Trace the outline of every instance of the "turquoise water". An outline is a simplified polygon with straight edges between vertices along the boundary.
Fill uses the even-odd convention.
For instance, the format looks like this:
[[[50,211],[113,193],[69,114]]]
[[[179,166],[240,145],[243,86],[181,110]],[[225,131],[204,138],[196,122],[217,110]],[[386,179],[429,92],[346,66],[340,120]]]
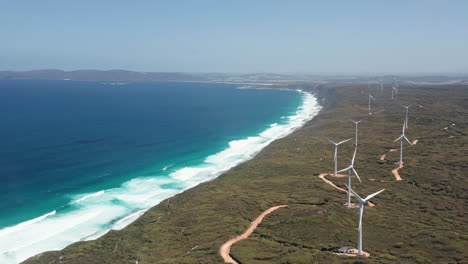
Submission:
[[[216,177],[222,172],[252,157],[272,140],[284,136],[299,127],[319,110],[313,96],[294,91],[254,90],[237,89],[237,85],[228,84],[171,82],[135,83],[112,83],[47,80],[0,80],[0,115],[3,125],[0,131],[0,179],[4,184],[0,185],[0,263],[14,263],[46,250],[59,249],[73,242],[97,238],[110,229],[120,229],[130,223],[152,206],[164,199],[202,182]]]

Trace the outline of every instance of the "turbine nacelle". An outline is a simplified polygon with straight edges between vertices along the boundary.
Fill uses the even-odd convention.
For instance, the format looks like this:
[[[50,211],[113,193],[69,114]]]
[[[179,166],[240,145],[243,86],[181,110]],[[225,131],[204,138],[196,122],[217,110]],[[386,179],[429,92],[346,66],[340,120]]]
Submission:
[[[337,146],[348,141],[352,139],[352,138],[347,139],[339,142],[337,143],[326,137],[325,137],[327,140],[336,146]]]
[[[412,104],[407,106],[403,105],[400,105],[403,107],[407,109],[408,109],[414,105]]]
[[[412,144],[407,137],[403,134],[401,136],[394,140],[394,142],[398,141],[399,140],[405,139],[411,146]]]
[[[369,195],[365,198],[364,199],[359,196],[353,189],[349,188],[349,189],[353,195],[357,198],[359,202],[363,204],[370,200],[372,198],[384,191],[386,190],[384,189],[383,189],[379,191]],[[346,186],[348,187],[347,184]]]
[[[351,161],[351,164],[347,167],[346,168],[336,172],[342,172],[350,170],[352,170],[357,178],[358,178],[359,181],[362,182],[357,172],[354,167],[354,163],[357,152],[357,147],[356,147],[354,152],[353,157]]]
[[[355,124],[357,124],[365,120],[364,118],[358,121],[352,120],[354,119],[348,119],[351,121]]]
[[[404,120],[402,130],[402,134],[396,139],[393,141],[395,142],[399,140],[405,139],[411,146],[412,144],[409,140],[405,135],[405,131],[406,123]]]

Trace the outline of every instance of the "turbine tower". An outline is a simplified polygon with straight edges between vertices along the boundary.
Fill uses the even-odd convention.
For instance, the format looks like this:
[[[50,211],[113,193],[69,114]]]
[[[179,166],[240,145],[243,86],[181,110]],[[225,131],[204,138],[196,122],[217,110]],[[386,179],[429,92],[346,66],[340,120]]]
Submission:
[[[395,140],[393,141],[395,142],[399,140],[400,140],[400,164],[403,164],[403,139],[405,139],[411,146],[412,144],[409,140],[405,135],[405,128],[406,124],[404,121],[402,129],[402,134]]]
[[[346,204],[345,205],[349,206],[353,205],[351,203],[351,195],[350,191],[351,185],[351,173],[354,172],[355,176],[358,178],[359,182],[362,182],[359,176],[354,167],[354,163],[357,151],[357,147],[356,147],[352,158],[351,163],[348,167],[337,172],[349,171],[348,172],[348,200]]]
[[[405,127],[408,128],[408,112],[409,108],[413,105],[407,105],[409,106],[402,105],[402,107],[406,108],[405,123]]]
[[[370,112],[371,108],[371,99],[375,101],[377,100],[369,93],[368,104],[368,109]]]
[[[364,208],[365,203],[371,199],[372,198],[384,191],[386,189],[383,189],[368,196],[364,199],[360,197],[357,193],[348,186],[348,188],[353,194],[357,199],[359,202],[359,218],[358,237],[358,254],[361,255],[363,254],[362,249],[362,220]]]
[[[337,143],[333,141],[326,137],[325,137],[327,140],[333,144],[334,144],[335,148],[334,157],[334,175],[336,178],[337,172],[337,150],[339,145],[348,141],[352,139],[350,138]]]
[[[358,121],[352,120],[354,119],[348,119],[351,121],[355,124],[355,144],[357,147],[358,143],[358,126],[360,122],[364,121],[364,119],[362,119]]]

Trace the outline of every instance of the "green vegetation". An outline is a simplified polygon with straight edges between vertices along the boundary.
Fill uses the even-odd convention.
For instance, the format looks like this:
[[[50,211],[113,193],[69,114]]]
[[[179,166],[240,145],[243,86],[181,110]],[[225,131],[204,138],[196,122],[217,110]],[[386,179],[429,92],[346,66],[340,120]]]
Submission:
[[[219,247],[231,237],[243,232],[262,211],[279,204],[288,204],[289,208],[282,208],[268,215],[249,238],[233,245],[231,255],[241,263],[256,264],[281,263],[468,263],[468,238],[467,234],[468,190],[466,157],[468,140],[466,130],[468,86],[402,86],[396,101],[389,100],[390,87],[383,96],[378,90],[374,92],[380,112],[369,115],[367,111],[367,85],[330,85],[314,88],[306,84],[295,84],[290,88],[317,89],[319,98],[323,98],[324,109],[316,118],[288,137],[275,141],[253,159],[227,172],[215,180],[205,183],[167,200],[150,210],[138,220],[121,231],[113,231],[94,241],[76,243],[60,251],[45,253],[30,259],[24,263],[135,263],[136,259],[141,263],[223,263],[218,253]],[[338,256],[330,252],[341,246],[357,246],[357,210],[345,208],[346,194],[338,191],[318,178],[319,173],[332,172],[332,145],[323,139],[323,134],[337,141],[354,136],[354,125],[347,118],[357,119],[366,116],[368,120],[360,124],[360,145],[355,165],[364,183],[355,182],[356,191],[364,196],[385,187],[385,192],[374,198],[375,207],[367,208],[363,220],[364,250],[371,253],[370,258]],[[379,157],[390,149],[398,147],[398,142],[392,141],[400,135],[405,110],[400,104],[418,104],[410,109],[408,139],[420,141],[415,146],[405,146],[405,167],[399,171],[403,181],[396,182],[391,172],[399,158],[398,152],[389,152],[385,161],[379,161]],[[353,146],[347,142],[339,150],[339,168],[343,168],[352,156]],[[344,186],[345,178],[327,177],[339,186]]]

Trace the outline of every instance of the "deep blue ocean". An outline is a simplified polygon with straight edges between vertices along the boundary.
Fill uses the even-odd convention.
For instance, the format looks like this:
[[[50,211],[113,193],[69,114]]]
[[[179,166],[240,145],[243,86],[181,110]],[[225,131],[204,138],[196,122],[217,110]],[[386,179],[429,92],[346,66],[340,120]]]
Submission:
[[[212,83],[166,82],[137,83],[87,82],[60,80],[0,80],[0,263],[15,263],[45,250],[59,249],[75,241],[97,238],[109,230],[122,228],[160,201],[195,185],[218,176],[222,172],[252,157],[267,144],[299,127],[319,109],[311,95],[293,91],[238,89],[240,85]]]

